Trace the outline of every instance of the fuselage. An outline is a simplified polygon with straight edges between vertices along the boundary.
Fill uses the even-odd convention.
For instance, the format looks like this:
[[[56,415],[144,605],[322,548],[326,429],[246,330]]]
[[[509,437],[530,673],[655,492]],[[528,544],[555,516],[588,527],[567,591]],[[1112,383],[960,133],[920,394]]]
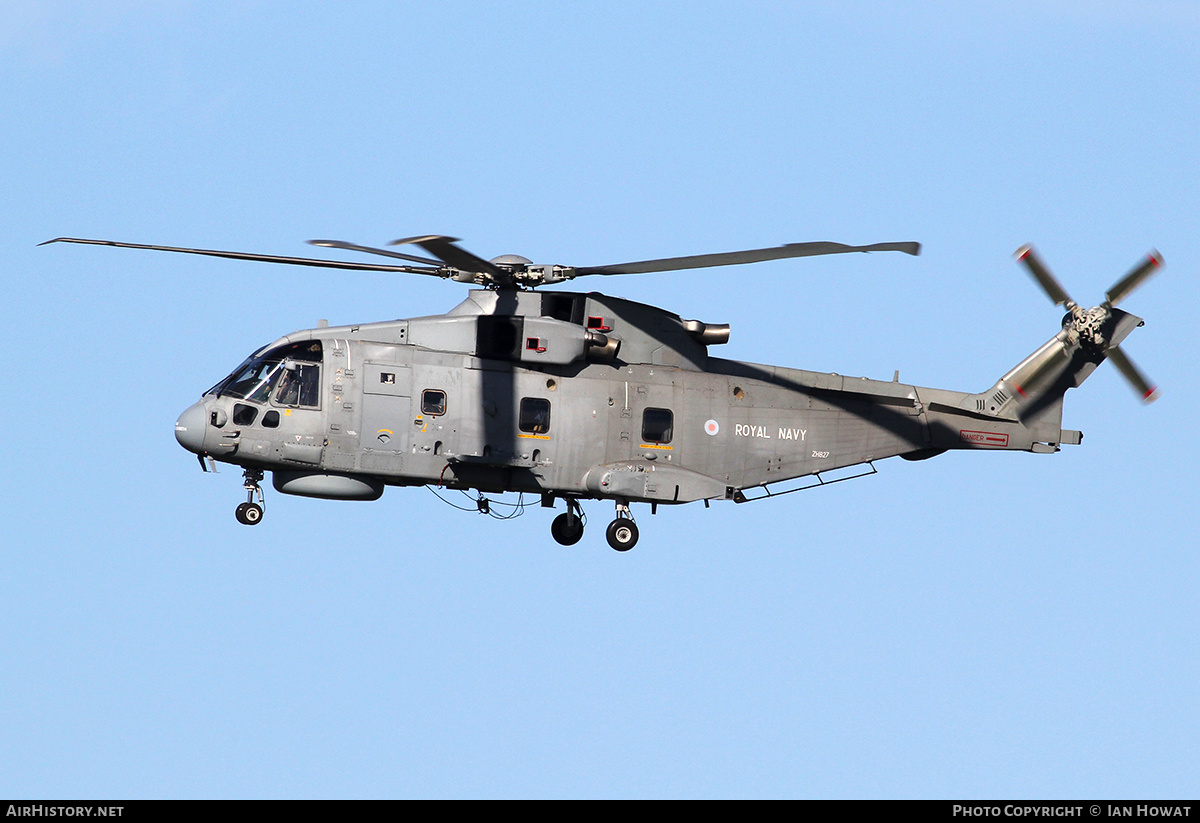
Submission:
[[[739,499],[745,489],[898,455],[923,457],[951,448],[1031,448],[1027,427],[991,413],[976,423],[945,422],[929,404],[969,413],[974,395],[709,357],[708,348],[727,339],[728,328],[687,321],[663,310],[598,294],[477,291],[447,315],[294,332],[258,351],[181,415],[175,431],[181,444],[195,453],[251,469],[270,470],[280,491],[332,498],[375,499],[386,485],[438,484],[489,491],[521,491],[553,496],[675,503],[706,499]]]

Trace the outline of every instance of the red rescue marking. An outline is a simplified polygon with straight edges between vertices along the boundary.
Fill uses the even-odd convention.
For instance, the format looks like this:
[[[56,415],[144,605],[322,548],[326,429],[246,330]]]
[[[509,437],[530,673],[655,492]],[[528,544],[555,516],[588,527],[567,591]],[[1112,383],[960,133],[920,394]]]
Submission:
[[[960,437],[963,441],[975,445],[997,447],[1007,447],[1009,438],[1008,435],[1002,433],[984,432],[961,430]]]

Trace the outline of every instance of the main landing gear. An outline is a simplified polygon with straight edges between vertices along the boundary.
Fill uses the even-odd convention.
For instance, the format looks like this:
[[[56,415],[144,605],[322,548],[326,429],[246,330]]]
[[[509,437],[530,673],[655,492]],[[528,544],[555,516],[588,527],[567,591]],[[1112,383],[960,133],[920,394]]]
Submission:
[[[559,515],[553,521],[551,527],[551,533],[554,539],[561,545],[573,545],[581,539],[584,531],[585,521],[581,508],[575,499],[566,498],[567,512]]]
[[[623,552],[632,549],[638,541],[639,531],[633,520],[628,504],[619,500],[616,504],[616,517],[608,526],[606,532],[606,540],[613,549]],[[582,538],[586,521],[578,501],[566,497],[567,512],[559,515],[552,521],[551,532],[554,539],[562,545],[574,545]]]
[[[264,496],[259,482],[263,479],[263,471],[259,469],[246,469],[244,473],[244,486],[247,491],[247,502],[238,505],[235,512],[235,516],[239,523],[246,525],[255,525],[262,521],[264,514]],[[256,495],[259,502],[253,502]]]

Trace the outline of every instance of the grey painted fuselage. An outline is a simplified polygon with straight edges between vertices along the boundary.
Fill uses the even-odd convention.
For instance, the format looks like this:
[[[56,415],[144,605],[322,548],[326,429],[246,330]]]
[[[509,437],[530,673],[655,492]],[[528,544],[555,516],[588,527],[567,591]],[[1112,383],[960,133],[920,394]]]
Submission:
[[[728,328],[687,321],[661,309],[592,293],[477,290],[447,315],[295,332],[263,348],[183,414],[175,428],[181,444],[197,454],[252,469],[270,470],[280,491],[330,498],[375,499],[386,485],[438,484],[491,492],[513,490],[571,499],[598,498],[671,504],[707,499],[744,499],[744,490],[895,456],[922,459],[950,449],[1056,451],[1061,443],[1079,443],[1080,433],[1061,430],[1062,393],[1081,382],[1103,358],[1053,339],[983,393],[971,394],[710,357],[708,348],[727,339]],[[1141,321],[1114,309],[1111,334],[1118,341]],[[1020,386],[1017,378],[1037,365],[1037,392]]]

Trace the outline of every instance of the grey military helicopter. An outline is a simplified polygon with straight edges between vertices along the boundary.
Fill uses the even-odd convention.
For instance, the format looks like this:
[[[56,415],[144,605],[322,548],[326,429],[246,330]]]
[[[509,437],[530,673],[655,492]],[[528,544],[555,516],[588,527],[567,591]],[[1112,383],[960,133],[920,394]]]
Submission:
[[[1016,254],[1050,298],[1067,310],[1060,331],[981,393],[968,393],[721,359],[708,352],[729,339],[729,326],[686,319],[660,308],[594,293],[534,290],[584,276],[659,272],[850,252],[920,252],[916,242],[853,246],[824,242],[589,267],[536,264],[515,254],[484,261],[445,236],[430,235],[391,242],[420,247],[429,257],[332,240],[311,240],[312,245],[401,259],[404,265],[350,262],[72,238],[50,240],[329,268],[430,275],[479,286],[448,314],[297,331],[260,348],[182,413],[175,424],[176,439],[208,470],[218,461],[242,467],[247,498],[236,510],[237,521],[252,526],[263,519],[262,478],[269,469],[277,492],[337,500],[377,500],[387,486],[428,486],[476,492],[475,508],[487,514],[492,504],[484,494],[515,492],[539,495],[544,507],[566,504],[551,526],[553,539],[566,546],[580,541],[586,523],[581,500],[610,500],[617,511],[605,534],[612,548],[626,552],[639,540],[630,504],[669,505],[726,499],[741,503],[875,473],[874,462],[891,456],[920,461],[953,449],[1051,453],[1082,440],[1081,432],[1061,428],[1064,396],[1108,357],[1147,402],[1158,393],[1118,346],[1143,320],[1114,307],[1163,263],[1153,251],[1107,292],[1104,303],[1088,309],[1075,303],[1028,245]]]

